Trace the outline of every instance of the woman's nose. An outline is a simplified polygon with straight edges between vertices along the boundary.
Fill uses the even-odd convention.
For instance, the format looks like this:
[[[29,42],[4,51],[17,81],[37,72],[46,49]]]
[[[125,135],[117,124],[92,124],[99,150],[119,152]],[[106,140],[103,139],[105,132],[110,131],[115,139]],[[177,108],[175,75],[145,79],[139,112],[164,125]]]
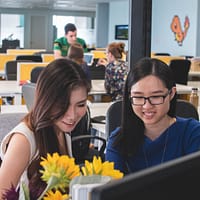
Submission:
[[[70,119],[75,119],[76,114],[76,110],[73,106],[69,106],[69,107],[64,116],[65,117],[66,117]]]
[[[145,105],[144,103],[143,107],[152,107],[152,105],[149,100],[150,99],[145,99]]]

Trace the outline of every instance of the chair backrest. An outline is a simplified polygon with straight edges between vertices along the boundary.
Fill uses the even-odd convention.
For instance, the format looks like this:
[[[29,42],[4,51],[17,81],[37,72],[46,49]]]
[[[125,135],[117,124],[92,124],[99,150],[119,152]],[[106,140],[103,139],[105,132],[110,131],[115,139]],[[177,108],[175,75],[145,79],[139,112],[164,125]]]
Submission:
[[[16,58],[16,60],[29,60],[33,62],[42,62],[43,60],[42,61],[42,56],[40,55],[18,55]]]
[[[111,104],[106,113],[106,124],[105,129],[107,139],[108,138],[111,132],[117,127],[121,125],[122,108],[122,100],[118,100],[120,101],[116,101]]]
[[[187,85],[188,80],[188,76],[190,68],[191,62],[190,60],[182,59],[173,59],[175,60],[171,60],[169,66],[173,73],[175,82],[179,84],[182,84]]]
[[[11,61],[7,61],[5,65],[5,76],[6,80],[17,80],[17,63],[20,62],[30,62],[27,60],[9,60]]]
[[[36,84],[34,83],[29,83],[22,85],[22,94],[24,98],[25,102],[26,105],[28,110],[30,111],[32,106],[33,106],[34,99],[35,93]]]
[[[113,102],[109,108],[108,109],[106,115],[106,124],[105,128],[106,136],[109,137],[110,133],[117,127],[121,125],[122,107],[122,102],[121,100],[119,101]],[[185,100],[179,99],[177,99],[176,110],[176,116],[187,118],[193,118],[197,120],[199,120],[199,115],[197,110],[195,106],[189,102]]]
[[[34,67],[31,71],[31,75],[30,82],[32,83],[36,83],[38,78],[40,74],[44,68],[45,67],[38,66],[36,67]]]
[[[98,66],[92,66],[94,65],[90,66],[91,81],[92,80],[103,79],[104,81],[105,77],[105,66],[102,65]]]
[[[5,74],[6,80],[17,80],[17,61],[8,61],[5,65]]]
[[[84,161],[87,160],[90,162],[92,162],[94,156],[98,157],[102,157],[101,158],[103,162],[105,159],[105,154],[104,154],[106,147],[106,139],[103,138],[98,136],[90,135],[78,135],[80,136],[76,136],[72,137],[72,150],[73,156],[75,159],[76,164],[83,165],[84,165]],[[98,150],[98,148],[90,148],[89,145],[90,144],[95,141],[96,140],[99,142],[101,142],[101,146]]]
[[[199,115],[197,110],[195,106],[188,101],[180,99],[177,99],[176,110],[176,115],[181,117],[188,118],[190,117],[195,119],[199,121]]]

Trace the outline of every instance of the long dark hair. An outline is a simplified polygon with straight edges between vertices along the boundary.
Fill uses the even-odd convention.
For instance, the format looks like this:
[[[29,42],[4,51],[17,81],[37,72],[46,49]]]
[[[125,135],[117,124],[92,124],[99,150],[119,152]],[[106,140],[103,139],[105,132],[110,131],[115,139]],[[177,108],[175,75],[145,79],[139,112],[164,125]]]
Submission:
[[[58,141],[53,127],[54,122],[58,119],[64,115],[69,106],[71,93],[75,88],[80,87],[85,88],[87,93],[90,91],[90,86],[88,82],[84,72],[81,67],[74,62],[64,58],[55,60],[46,66],[39,76],[36,87],[36,93],[33,108],[29,114],[25,117],[25,121],[29,128],[33,131],[36,143],[37,155],[31,163],[28,168],[28,176],[30,185],[36,189],[41,190],[42,187],[39,183],[43,184],[40,179],[41,174],[39,173],[41,156],[46,157],[47,153],[51,154],[55,152],[60,153]]]
[[[118,135],[117,136],[115,144],[120,144],[120,148],[122,153],[126,156],[133,155],[136,151],[139,145],[143,142],[144,136],[144,123],[133,111],[130,99],[130,95],[131,87],[140,80],[145,77],[149,75],[153,75],[157,77],[161,80],[168,90],[171,90],[175,86],[175,82],[174,82],[172,73],[168,65],[161,61],[157,59],[143,58],[137,62],[130,70],[126,80],[124,91],[123,101],[122,110],[123,108],[122,117],[122,125]],[[168,116],[175,117],[176,99],[176,94],[170,103],[170,108],[168,112]]]

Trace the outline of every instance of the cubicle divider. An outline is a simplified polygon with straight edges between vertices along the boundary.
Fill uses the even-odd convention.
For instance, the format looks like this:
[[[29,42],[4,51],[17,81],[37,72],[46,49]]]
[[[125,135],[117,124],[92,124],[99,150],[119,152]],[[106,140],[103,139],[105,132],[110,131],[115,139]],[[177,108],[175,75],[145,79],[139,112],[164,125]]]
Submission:
[[[163,61],[164,62],[169,65],[170,61],[174,59],[185,59],[185,57],[179,56],[163,56],[151,55],[151,58],[156,58]]]
[[[10,55],[10,54],[19,55],[31,55],[38,52],[46,51],[46,49],[7,49],[6,53]]]
[[[54,60],[55,59],[54,54],[43,54],[41,53],[42,58],[43,62],[50,62]]]
[[[48,62],[19,62],[17,65],[17,82],[18,84],[22,84],[28,81],[30,81],[31,72],[33,68],[40,66],[45,67],[48,65]]]
[[[14,60],[16,59],[16,55],[15,54],[9,55],[5,53],[0,53],[0,71],[4,71],[4,68],[7,61]]]

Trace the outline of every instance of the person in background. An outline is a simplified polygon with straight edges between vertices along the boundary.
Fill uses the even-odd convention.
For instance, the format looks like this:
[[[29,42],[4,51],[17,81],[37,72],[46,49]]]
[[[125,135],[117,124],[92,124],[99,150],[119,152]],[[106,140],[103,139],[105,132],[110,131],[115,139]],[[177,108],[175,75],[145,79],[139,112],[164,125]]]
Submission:
[[[80,43],[75,43],[73,44],[69,47],[67,57],[78,64],[82,67],[85,73],[90,84],[91,84],[91,76],[90,69],[86,62],[84,60],[84,50]]]
[[[125,49],[125,44],[122,42],[115,42],[111,43],[107,46],[106,51],[107,60],[105,59],[99,59],[98,64],[99,65],[105,65],[106,68],[105,73],[105,88],[107,92],[107,93],[111,95],[112,101],[119,100],[122,98],[124,85],[127,75],[128,71],[128,67],[126,62],[122,59],[125,52],[124,47]]]
[[[71,44],[78,43],[83,47],[85,53],[86,52],[88,51],[87,48],[86,42],[82,39],[77,37],[77,29],[75,25],[71,23],[69,23],[67,24],[66,25],[64,29],[65,31],[65,36],[61,37],[62,38],[57,38],[54,42],[54,57],[57,58],[66,57],[68,52],[68,50]]]
[[[33,108],[18,125],[5,136],[1,144],[1,154],[2,163],[0,169],[0,199],[3,199],[3,195],[6,190],[10,189],[12,185],[17,189],[22,181],[24,182],[36,191],[39,195],[43,190],[46,185],[41,180],[40,166],[41,156],[46,157],[48,153],[52,154],[56,152],[61,155],[65,154],[66,155],[72,156],[71,142],[71,138],[70,134],[85,114],[87,110],[87,98],[90,87],[84,72],[81,67],[74,62],[62,57],[53,61],[44,68],[37,80],[36,91]]]
[[[131,68],[126,80],[123,101],[122,110],[123,110],[121,127],[117,127],[110,135],[108,142],[106,153],[106,160],[111,161],[115,163],[115,168],[127,173],[131,173],[172,160],[191,153],[200,150],[200,122],[192,118],[183,118],[175,116],[176,102],[176,88],[172,73],[168,65],[158,59],[142,58]]]

